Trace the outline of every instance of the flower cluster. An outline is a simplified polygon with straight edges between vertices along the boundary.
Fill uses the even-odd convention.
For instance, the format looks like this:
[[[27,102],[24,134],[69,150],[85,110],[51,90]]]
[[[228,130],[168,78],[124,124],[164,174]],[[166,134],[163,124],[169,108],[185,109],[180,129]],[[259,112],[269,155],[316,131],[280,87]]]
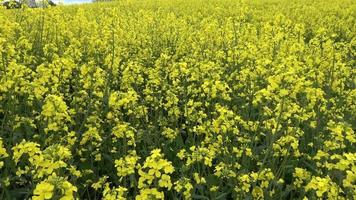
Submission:
[[[135,199],[148,199],[152,198],[159,199],[163,199],[165,195],[156,188],[150,188],[153,186],[160,188],[166,188],[167,190],[171,190],[172,184],[170,174],[174,173],[174,168],[172,165],[172,163],[164,159],[160,149],[155,149],[151,151],[151,156],[147,157],[142,167],[141,166],[138,172],[140,176],[138,182],[138,187],[140,190],[140,194]]]
[[[24,7],[17,10],[6,10],[0,6],[0,199],[105,199],[109,200],[124,199],[334,199],[356,199],[356,126],[355,15],[356,5],[354,0],[284,0],[262,1],[228,0],[145,0],[119,1],[35,9]]]

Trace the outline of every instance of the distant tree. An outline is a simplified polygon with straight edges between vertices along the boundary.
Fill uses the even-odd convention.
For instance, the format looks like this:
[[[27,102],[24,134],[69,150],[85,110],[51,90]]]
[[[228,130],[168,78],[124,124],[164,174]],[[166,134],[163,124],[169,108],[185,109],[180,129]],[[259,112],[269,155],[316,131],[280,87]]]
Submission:
[[[1,2],[0,3],[0,4],[7,8],[8,9],[21,8],[22,5],[26,5],[31,8],[42,7],[56,6],[56,4],[51,0],[5,0]]]
[[[21,2],[13,0],[7,0],[9,1],[5,1],[1,2],[2,5],[8,9],[11,9],[20,8],[22,4]]]

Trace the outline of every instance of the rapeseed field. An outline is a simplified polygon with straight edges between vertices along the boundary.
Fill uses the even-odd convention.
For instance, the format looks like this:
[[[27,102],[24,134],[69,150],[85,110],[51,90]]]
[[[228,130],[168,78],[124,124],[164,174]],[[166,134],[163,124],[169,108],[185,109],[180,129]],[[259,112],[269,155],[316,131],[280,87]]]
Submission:
[[[169,199],[204,199],[209,200],[238,199],[288,199],[313,200],[317,199],[348,200],[356,199],[356,20],[356,2],[351,0],[185,0],[123,0],[114,2],[32,9],[26,7],[12,10],[0,8],[0,199],[67,200],[75,199],[138,200]]]

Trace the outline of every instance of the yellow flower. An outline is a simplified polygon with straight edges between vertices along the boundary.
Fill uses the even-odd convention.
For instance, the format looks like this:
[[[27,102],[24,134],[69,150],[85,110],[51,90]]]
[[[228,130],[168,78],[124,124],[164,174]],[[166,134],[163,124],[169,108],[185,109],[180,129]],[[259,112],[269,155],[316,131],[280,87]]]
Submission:
[[[140,157],[137,156],[135,150],[131,151],[128,155],[123,158],[118,159],[120,160],[115,160],[115,167],[117,168],[117,172],[118,176],[122,177],[127,176],[131,174],[135,173],[135,168],[138,161]]]
[[[323,197],[324,194],[327,194],[328,197],[332,199],[337,197],[339,196],[340,188],[333,182],[332,181],[328,175],[326,178],[316,177],[312,177],[311,181],[305,186],[305,190],[308,191],[313,190],[316,192],[316,196],[320,198]]]
[[[61,187],[64,191],[64,195],[60,198],[68,199],[72,199],[74,200],[74,193],[77,192],[77,187],[72,185],[70,182],[66,181],[64,181],[61,185]]]
[[[252,156],[252,152],[250,148],[246,148],[245,150],[247,151],[245,152],[247,157],[248,155],[249,157]]]
[[[170,128],[165,127],[163,131],[162,130],[162,135],[168,139],[172,141],[176,138],[177,134],[177,131]]]
[[[3,142],[1,136],[0,139],[0,159],[5,158],[9,156],[6,151],[6,150],[3,146]],[[4,162],[0,160],[0,169],[4,166]]]
[[[309,179],[311,177],[310,172],[309,172],[306,170],[302,168],[295,168],[295,172],[293,173],[293,177],[294,176],[296,180],[294,181],[294,185],[297,187],[301,187],[302,183]]]
[[[131,127],[128,123],[119,123],[113,128],[112,133],[117,139],[123,138],[127,139],[126,144],[130,146],[136,146],[135,139],[135,129]]]
[[[0,136],[0,158],[4,158],[9,156],[8,155],[5,148],[4,148],[2,139]]]
[[[264,196],[263,191],[260,187],[257,186],[253,188],[252,192],[252,196],[256,199],[263,199]]]
[[[169,190],[171,189],[172,185],[170,176],[169,176],[165,174],[163,174],[160,179],[159,182],[158,181],[160,187],[165,187]]]
[[[206,181],[204,177],[200,177],[198,173],[194,173],[193,175],[194,179],[197,184],[202,184],[206,183]]]
[[[209,189],[211,192],[215,192],[219,190],[219,186],[213,186]]]
[[[33,200],[40,200],[51,199],[53,195],[54,185],[51,184],[47,182],[44,181],[38,184],[37,184],[35,189],[34,192]]]
[[[106,182],[109,177],[108,176],[104,176],[102,177],[96,182],[91,185],[93,189],[94,188],[96,190],[100,189],[104,187],[104,184],[106,187],[106,184],[103,183],[107,183]]]
[[[106,200],[124,200],[127,198],[125,197],[127,190],[127,188],[119,186],[120,187],[114,188],[110,188],[108,182],[106,185],[105,183],[105,188],[103,192],[103,199]]]
[[[68,107],[61,96],[53,95],[48,95],[45,99],[42,109],[41,115],[46,122],[47,120],[47,128],[45,128],[45,132],[62,130],[67,131],[68,129],[67,125],[65,124],[70,121],[71,121],[71,119],[68,112]]]
[[[138,187],[141,188],[148,188],[153,182],[153,181],[158,179],[160,188],[161,187],[167,187],[170,191],[170,189],[172,185],[169,174],[171,174],[174,172],[174,168],[172,165],[172,163],[164,159],[160,149],[155,149],[151,151],[151,156],[147,157],[142,168],[139,169],[139,175],[140,175],[138,183]]]
[[[174,188],[176,191],[181,193],[182,192],[185,199],[190,199],[192,194],[193,185],[191,184],[189,179],[184,177],[180,179],[174,183]]]
[[[350,188],[355,191],[356,187],[356,166],[353,166],[351,170],[347,170],[346,173],[347,174],[345,179],[343,181],[343,186],[346,187]]]
[[[159,200],[164,199],[164,193],[159,191],[155,188],[150,188],[152,189],[145,188],[147,189],[142,189],[140,190],[140,194],[135,197],[136,200],[148,200],[146,199]]]

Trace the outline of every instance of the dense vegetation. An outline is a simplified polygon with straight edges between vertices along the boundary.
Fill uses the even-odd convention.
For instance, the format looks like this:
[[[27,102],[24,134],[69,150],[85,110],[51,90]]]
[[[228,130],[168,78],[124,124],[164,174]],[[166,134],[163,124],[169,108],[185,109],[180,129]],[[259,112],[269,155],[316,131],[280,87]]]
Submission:
[[[0,7],[0,199],[233,199],[356,199],[356,71],[355,67],[356,41],[356,5],[354,0],[272,0],[266,1],[204,0],[156,0],[140,1],[132,0],[88,5],[62,6],[46,9],[30,9],[6,10]]]

